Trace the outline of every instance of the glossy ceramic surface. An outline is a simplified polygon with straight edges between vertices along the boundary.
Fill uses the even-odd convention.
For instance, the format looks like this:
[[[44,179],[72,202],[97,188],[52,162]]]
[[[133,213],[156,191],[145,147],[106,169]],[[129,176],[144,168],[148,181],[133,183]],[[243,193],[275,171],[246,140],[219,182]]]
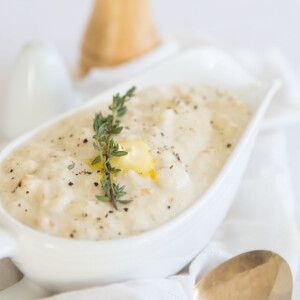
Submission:
[[[24,46],[17,57],[11,72],[8,86],[5,97],[3,130],[6,138],[11,139],[15,138],[59,114],[74,106],[72,87],[70,78],[62,59],[54,46],[49,43],[40,41],[31,42]]]

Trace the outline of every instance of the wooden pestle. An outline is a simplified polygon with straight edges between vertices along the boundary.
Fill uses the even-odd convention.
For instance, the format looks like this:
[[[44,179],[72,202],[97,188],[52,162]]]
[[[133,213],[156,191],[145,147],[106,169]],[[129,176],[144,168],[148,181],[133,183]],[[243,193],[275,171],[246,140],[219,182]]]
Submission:
[[[84,77],[92,67],[108,67],[115,66],[139,56],[147,52],[155,47],[159,44],[159,38],[152,19],[148,0],[95,0],[93,12],[85,34],[83,39],[79,75]]]

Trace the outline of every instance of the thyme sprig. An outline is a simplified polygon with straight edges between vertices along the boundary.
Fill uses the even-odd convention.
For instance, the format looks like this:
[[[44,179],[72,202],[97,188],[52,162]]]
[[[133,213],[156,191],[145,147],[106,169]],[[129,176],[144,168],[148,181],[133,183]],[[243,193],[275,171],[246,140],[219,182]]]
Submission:
[[[116,118],[122,117],[127,111],[125,104],[126,101],[130,100],[134,95],[136,88],[132,87],[121,97],[119,93],[113,96],[113,101],[109,108],[112,112],[108,116],[104,117],[101,112],[95,115],[93,126],[95,133],[93,146],[99,153],[92,163],[92,166],[102,161],[102,166],[101,170],[104,174],[104,176],[100,181],[104,194],[105,195],[95,195],[97,199],[103,202],[111,202],[114,208],[118,211],[118,207],[117,203],[126,204],[133,200],[123,200],[119,199],[126,194],[125,189],[125,185],[121,186],[118,184],[113,183],[113,175],[121,171],[121,170],[113,167],[110,162],[113,157],[119,157],[129,154],[125,151],[119,150],[119,145],[114,142],[113,135],[119,134],[123,128],[120,124],[120,120]]]

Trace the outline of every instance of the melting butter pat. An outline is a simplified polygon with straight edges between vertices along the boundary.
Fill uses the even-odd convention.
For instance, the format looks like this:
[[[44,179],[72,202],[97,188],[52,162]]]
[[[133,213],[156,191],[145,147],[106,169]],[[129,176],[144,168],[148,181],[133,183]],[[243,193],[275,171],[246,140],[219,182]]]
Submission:
[[[154,167],[156,162],[152,155],[150,147],[146,141],[142,140],[129,140],[125,141],[121,141],[117,143],[120,145],[121,150],[128,152],[128,154],[120,157],[114,157],[111,161],[111,165],[114,167],[122,170],[122,173],[132,170],[141,176],[150,176],[154,180],[156,177],[156,173]]]

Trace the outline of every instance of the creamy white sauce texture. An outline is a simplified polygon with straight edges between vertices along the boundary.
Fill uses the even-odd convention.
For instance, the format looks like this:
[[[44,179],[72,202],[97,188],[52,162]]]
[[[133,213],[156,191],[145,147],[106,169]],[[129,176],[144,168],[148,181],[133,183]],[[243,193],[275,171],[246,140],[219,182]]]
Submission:
[[[94,197],[103,194],[99,181],[100,177],[99,171],[89,163],[98,153],[93,147],[93,120],[96,112],[103,111],[104,115],[108,114],[109,100],[94,107],[76,114],[45,130],[36,136],[25,145],[13,152],[1,165],[0,198],[3,207],[15,218],[27,226],[51,235],[74,239],[101,240],[121,238],[144,232],[160,226],[175,217],[200,198],[216,176],[232,151],[249,120],[251,112],[244,102],[224,91],[209,87],[196,87],[187,85],[152,87],[140,92],[127,103],[128,112],[121,120],[124,130],[115,137],[115,141],[143,141],[148,145],[155,161],[153,165],[156,175],[155,180],[149,175],[139,175],[133,170],[127,170],[116,176],[115,182],[126,186],[126,199],[133,199],[131,203],[125,205],[119,204],[119,211],[114,210],[110,203],[103,203]],[[73,169],[68,169],[69,165],[74,165]]]

